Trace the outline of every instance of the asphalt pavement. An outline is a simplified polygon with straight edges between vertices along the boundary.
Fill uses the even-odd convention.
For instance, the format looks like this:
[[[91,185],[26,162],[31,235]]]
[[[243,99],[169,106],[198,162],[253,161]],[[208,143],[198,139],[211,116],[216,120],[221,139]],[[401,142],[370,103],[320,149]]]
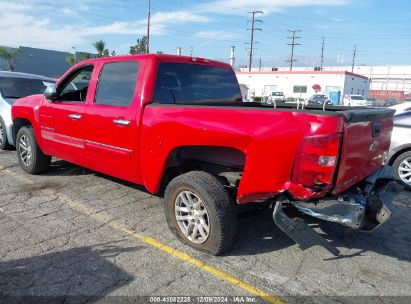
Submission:
[[[198,252],[182,244],[169,232],[163,212],[161,197],[153,196],[142,187],[125,182],[55,159],[50,172],[36,176],[27,175],[20,168],[14,151],[1,151],[0,156],[0,302],[110,303],[149,302],[225,302],[226,296],[229,302],[282,302],[365,303],[377,301],[381,303],[411,303],[411,192],[401,192],[393,204],[392,219],[376,231],[369,233],[356,231],[337,225],[320,221],[314,223],[343,254],[336,258],[323,248],[316,246],[303,251],[276,227],[269,210],[250,212],[240,217],[237,240],[232,250],[222,257],[215,257]]]

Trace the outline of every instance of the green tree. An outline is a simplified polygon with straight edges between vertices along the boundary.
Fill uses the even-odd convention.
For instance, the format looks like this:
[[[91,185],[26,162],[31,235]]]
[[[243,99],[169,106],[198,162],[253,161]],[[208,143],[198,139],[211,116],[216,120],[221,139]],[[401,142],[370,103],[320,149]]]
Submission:
[[[73,66],[75,64],[75,60],[74,55],[70,55],[66,57],[66,62],[71,66]]]
[[[83,52],[82,54],[83,60],[87,60],[91,58],[91,54],[87,52]]]
[[[147,36],[143,36],[141,39],[137,39],[137,43],[134,45],[130,46],[129,54],[146,54],[147,52]]]
[[[0,58],[1,58],[5,61],[4,66],[5,70],[10,71],[14,71],[14,61],[13,63],[14,57],[21,51],[18,49],[12,49],[10,50],[6,48],[2,48],[1,46],[0,51]]]
[[[113,50],[110,55],[113,56],[117,56],[116,52],[117,51]]]
[[[100,40],[93,43],[93,45],[97,52],[97,57],[105,57],[109,56],[109,50],[105,48],[106,44],[104,41]]]

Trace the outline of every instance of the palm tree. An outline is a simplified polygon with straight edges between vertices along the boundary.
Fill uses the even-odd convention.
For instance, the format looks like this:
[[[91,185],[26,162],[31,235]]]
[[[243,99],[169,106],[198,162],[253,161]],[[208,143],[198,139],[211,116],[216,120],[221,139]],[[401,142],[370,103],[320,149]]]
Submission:
[[[75,59],[74,55],[70,55],[66,57],[66,62],[71,66],[73,66],[75,63]]]
[[[0,48],[0,58],[4,59],[5,61],[5,70],[10,71],[14,71],[14,66],[13,61],[14,57],[21,51],[18,49],[13,49],[9,50],[5,48]]]
[[[83,52],[83,54],[82,52],[83,60],[87,60],[91,58],[91,54],[87,52]]]
[[[95,48],[97,52],[97,57],[103,57],[105,51],[106,51],[105,47],[106,43],[104,41],[100,40],[93,43],[93,45]]]

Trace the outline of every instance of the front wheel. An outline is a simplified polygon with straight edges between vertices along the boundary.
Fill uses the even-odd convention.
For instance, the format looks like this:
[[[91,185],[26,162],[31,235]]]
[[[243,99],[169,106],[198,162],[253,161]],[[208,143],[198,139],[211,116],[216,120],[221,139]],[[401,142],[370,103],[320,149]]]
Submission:
[[[10,144],[9,146],[7,135],[6,126],[2,118],[0,116],[0,150],[6,150],[10,149]]]
[[[398,180],[405,186],[407,190],[411,190],[411,151],[407,152],[405,152],[398,156],[395,160],[393,164],[394,173],[397,179]]]
[[[229,194],[220,181],[214,176],[202,171],[193,171],[174,178],[169,184],[166,189],[164,197],[164,206],[165,214],[170,230],[184,243],[198,250],[215,255],[220,255],[230,248],[236,235],[238,218],[235,206]]]
[[[49,168],[51,161],[51,156],[45,155],[41,150],[37,143],[32,127],[22,127],[18,132],[16,139],[16,147],[18,159],[21,167],[24,171],[30,174],[36,174],[41,173],[45,171]]]

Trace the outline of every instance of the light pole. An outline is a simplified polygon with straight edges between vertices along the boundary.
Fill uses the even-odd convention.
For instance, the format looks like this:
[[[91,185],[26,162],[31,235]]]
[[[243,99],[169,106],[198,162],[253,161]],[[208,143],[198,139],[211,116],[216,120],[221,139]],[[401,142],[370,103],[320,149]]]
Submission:
[[[73,52],[74,60],[74,64],[78,63],[77,62],[76,53],[76,47],[73,46],[72,48],[74,53]]]
[[[146,50],[147,55],[150,51],[149,52],[150,42],[150,27],[151,9],[151,0],[148,0],[148,10],[147,27],[147,32],[146,49]]]

